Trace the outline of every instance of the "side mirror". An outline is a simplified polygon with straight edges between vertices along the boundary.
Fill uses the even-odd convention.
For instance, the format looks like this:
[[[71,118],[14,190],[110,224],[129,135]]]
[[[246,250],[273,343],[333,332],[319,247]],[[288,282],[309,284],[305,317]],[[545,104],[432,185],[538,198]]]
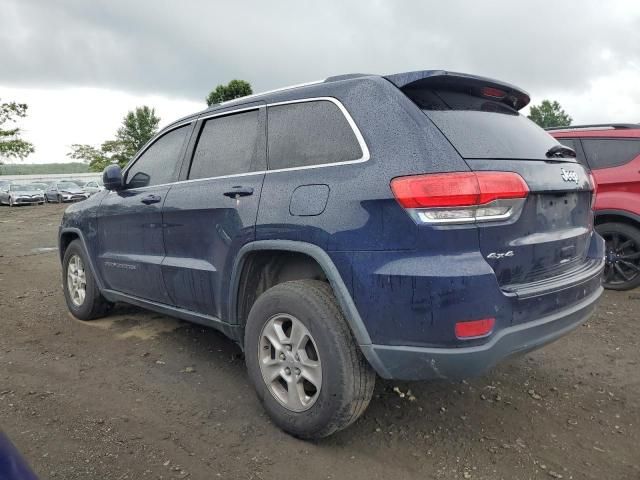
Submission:
[[[110,190],[118,190],[122,189],[123,185],[122,171],[119,165],[109,165],[104,169],[103,174],[103,182],[105,189]]]

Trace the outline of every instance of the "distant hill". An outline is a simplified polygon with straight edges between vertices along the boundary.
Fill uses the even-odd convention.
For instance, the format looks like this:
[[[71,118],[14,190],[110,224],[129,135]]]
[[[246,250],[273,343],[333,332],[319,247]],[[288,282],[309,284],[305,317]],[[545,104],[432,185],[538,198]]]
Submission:
[[[87,164],[79,162],[73,162],[71,163],[59,163],[37,164],[10,164],[0,165],[0,175],[26,175],[49,174],[61,174],[84,173],[90,172]]]

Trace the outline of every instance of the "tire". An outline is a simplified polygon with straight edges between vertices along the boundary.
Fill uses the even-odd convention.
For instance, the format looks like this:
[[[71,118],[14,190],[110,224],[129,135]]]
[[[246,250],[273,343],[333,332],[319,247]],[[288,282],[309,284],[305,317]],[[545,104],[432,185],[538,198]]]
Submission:
[[[375,374],[363,356],[354,339],[330,287],[327,283],[315,280],[299,280],[279,284],[264,292],[256,301],[250,311],[246,326],[244,342],[246,363],[249,375],[261,402],[275,424],[292,435],[304,439],[316,439],[328,436],[347,427],[358,419],[366,409],[371,399],[375,383]],[[289,389],[284,374],[287,370],[279,360],[270,360],[281,355],[264,334],[270,326],[282,320],[284,333],[291,318],[297,320],[308,333],[305,349],[285,351],[286,340],[281,344],[282,350],[295,373],[285,376],[292,380],[300,371],[295,365],[304,370],[308,362],[320,366],[321,381],[319,390],[309,387],[314,385],[304,379],[305,373],[296,376],[299,387],[292,392],[303,391],[299,395],[312,397],[307,406],[292,402],[298,409],[286,405],[277,395],[288,399]],[[269,362],[275,362],[274,371],[282,367],[278,379],[267,385],[261,367],[261,358]],[[299,351],[302,362],[294,363]],[[297,342],[304,345],[305,340]]]
[[[640,229],[627,224],[611,222],[595,226],[597,231],[606,241],[606,262],[603,286],[608,289],[615,290],[628,290],[640,286]]]
[[[90,320],[102,317],[108,313],[112,306],[101,294],[94,278],[86,255],[83,247],[80,241],[76,239],[69,244],[64,254],[62,271],[63,275],[63,287],[66,303],[71,313],[77,318],[81,320]],[[78,257],[80,259],[84,273],[84,296],[80,299],[72,292],[69,277],[69,269],[72,268],[72,277],[76,266],[75,262]],[[73,260],[74,264],[70,267]]]

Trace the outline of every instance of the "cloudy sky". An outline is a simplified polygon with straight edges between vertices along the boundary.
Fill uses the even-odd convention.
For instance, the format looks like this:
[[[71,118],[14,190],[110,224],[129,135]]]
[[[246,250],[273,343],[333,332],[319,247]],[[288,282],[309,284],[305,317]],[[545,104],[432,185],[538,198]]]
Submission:
[[[534,103],[546,98],[558,99],[575,123],[640,120],[640,1],[543,0],[352,1],[348,0],[296,1],[126,0],[0,0],[0,99],[29,103],[29,118],[21,122],[26,138],[34,143],[37,151],[27,161],[40,162],[64,161],[71,143],[99,144],[113,135],[126,111],[143,104],[155,107],[163,123],[205,107],[204,97],[216,85],[237,78],[248,80],[257,92],[349,72],[386,73],[435,68],[473,73],[505,80],[529,90]]]

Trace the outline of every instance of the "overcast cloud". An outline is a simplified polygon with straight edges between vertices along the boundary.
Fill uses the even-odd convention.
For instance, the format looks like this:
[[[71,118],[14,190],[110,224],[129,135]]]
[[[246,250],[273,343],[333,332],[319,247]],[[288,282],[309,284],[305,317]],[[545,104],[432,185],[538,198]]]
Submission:
[[[125,111],[143,103],[156,106],[165,124],[176,117],[204,107],[204,96],[217,84],[236,78],[246,79],[259,91],[350,72],[390,73],[422,69],[443,68],[494,77],[517,84],[530,92],[535,103],[544,98],[558,99],[577,122],[640,121],[640,1],[618,1],[394,1],[262,2],[168,1],[2,0],[0,23],[0,97],[30,103],[30,118],[23,123],[28,138],[36,144],[37,152],[30,161],[61,161],[71,143],[98,143],[112,135]],[[59,124],[54,130],[45,128],[52,120]]]

